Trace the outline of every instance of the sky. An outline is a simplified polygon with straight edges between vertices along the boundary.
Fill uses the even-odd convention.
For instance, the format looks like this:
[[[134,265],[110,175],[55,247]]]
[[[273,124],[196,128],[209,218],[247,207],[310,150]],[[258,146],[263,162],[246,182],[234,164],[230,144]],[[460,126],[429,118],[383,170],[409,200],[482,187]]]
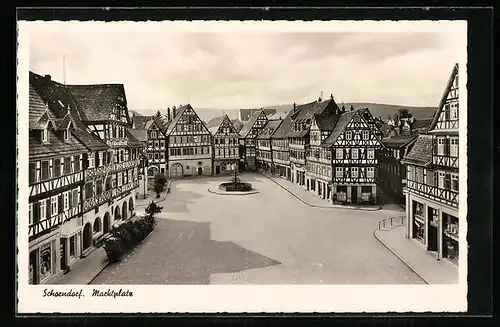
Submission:
[[[30,42],[30,70],[43,75],[50,74],[54,80],[70,84],[94,84],[117,83],[124,84],[129,109],[154,110],[189,103],[194,107],[225,109],[252,108],[271,105],[312,102],[322,93],[326,97],[333,93],[336,102],[369,102],[415,106],[437,106],[454,64],[464,49],[459,37],[444,31],[408,32],[340,32],[232,31],[228,29],[220,31],[190,31],[170,29],[167,25],[143,23],[43,22],[31,22],[29,26]]]

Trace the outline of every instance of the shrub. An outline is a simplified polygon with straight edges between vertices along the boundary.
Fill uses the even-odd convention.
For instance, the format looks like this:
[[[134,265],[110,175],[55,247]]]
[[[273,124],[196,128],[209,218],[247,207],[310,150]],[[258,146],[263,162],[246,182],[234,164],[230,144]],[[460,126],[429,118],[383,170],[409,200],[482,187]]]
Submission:
[[[158,206],[154,201],[150,201],[152,202],[146,207],[145,212],[146,212],[148,216],[153,216],[158,213],[160,213],[163,208],[163,207]]]
[[[104,248],[106,252],[108,259],[110,262],[114,262],[119,261],[125,252],[126,252],[122,245],[122,240],[119,238],[113,236],[106,240],[106,241],[104,245]]]
[[[164,191],[164,188],[167,182],[165,176],[162,174],[158,174],[157,176],[156,174],[154,181],[153,188],[156,194],[157,199],[158,198],[160,197],[160,193]]]

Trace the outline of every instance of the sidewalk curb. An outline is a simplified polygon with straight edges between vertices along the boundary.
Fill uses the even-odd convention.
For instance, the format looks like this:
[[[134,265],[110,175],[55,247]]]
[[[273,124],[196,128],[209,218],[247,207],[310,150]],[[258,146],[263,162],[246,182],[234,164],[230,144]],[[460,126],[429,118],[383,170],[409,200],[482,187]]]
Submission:
[[[108,259],[106,263],[94,276],[93,276],[89,282],[87,282],[87,285],[90,285],[97,277],[111,262],[110,263]],[[141,245],[152,235],[155,230],[153,229],[142,241],[137,244],[136,248],[140,245]]]
[[[168,193],[166,190],[164,193],[164,196],[157,200],[153,199],[152,201],[155,203],[158,203],[164,201],[166,198]],[[148,203],[140,204],[136,204],[136,207],[140,207],[149,205],[152,202],[146,202]],[[168,183],[167,185],[168,190],[171,186],[171,183]],[[141,199],[138,199],[138,200],[142,200]],[[145,200],[146,199],[142,199],[143,200]]]
[[[416,269],[415,267],[408,262],[394,250],[390,247],[383,241],[379,238],[377,234],[378,228],[376,228],[373,233],[374,237],[385,247],[391,252],[402,262],[409,268],[427,284],[431,284],[427,281],[427,279],[422,276]],[[396,226],[399,227],[401,226]]]
[[[382,209],[381,205],[377,205],[374,209],[360,208],[358,208],[350,206],[340,206],[336,207],[332,206],[326,206],[314,205],[307,202],[279,183],[272,178],[264,174],[259,172],[261,175],[267,178],[279,186],[286,191],[299,200],[303,203],[311,207],[326,209],[338,209],[349,210],[370,211],[378,211]]]
[[[231,192],[221,193],[207,189],[209,193],[216,194],[214,195],[227,196],[225,195],[232,196],[244,196],[256,194],[261,193],[258,191],[250,191],[246,193],[239,193]]]

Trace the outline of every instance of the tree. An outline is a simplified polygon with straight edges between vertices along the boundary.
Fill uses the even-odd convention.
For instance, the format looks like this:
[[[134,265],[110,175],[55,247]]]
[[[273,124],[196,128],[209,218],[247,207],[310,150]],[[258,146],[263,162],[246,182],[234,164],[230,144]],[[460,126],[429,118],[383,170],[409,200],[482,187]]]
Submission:
[[[401,108],[398,110],[399,118],[408,118],[412,117],[412,115],[409,111],[409,109],[405,108]]]
[[[145,212],[149,215],[147,216],[154,217],[155,215],[155,214],[159,213],[162,211],[163,207],[159,206],[153,201],[151,201],[151,203],[146,207]]]
[[[399,124],[399,120],[400,118],[398,114],[396,113],[393,118],[393,120],[396,126]]]
[[[160,193],[163,192],[166,183],[166,179],[164,175],[163,174],[159,174],[155,176],[153,187],[156,194],[156,198],[158,198],[160,197]]]

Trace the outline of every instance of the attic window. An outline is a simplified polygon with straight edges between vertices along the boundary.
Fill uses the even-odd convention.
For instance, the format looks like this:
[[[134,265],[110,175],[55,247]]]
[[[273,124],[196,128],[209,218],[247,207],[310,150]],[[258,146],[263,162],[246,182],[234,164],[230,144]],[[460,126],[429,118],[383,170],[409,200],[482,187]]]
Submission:
[[[48,142],[48,130],[46,127],[42,132],[42,142]]]

